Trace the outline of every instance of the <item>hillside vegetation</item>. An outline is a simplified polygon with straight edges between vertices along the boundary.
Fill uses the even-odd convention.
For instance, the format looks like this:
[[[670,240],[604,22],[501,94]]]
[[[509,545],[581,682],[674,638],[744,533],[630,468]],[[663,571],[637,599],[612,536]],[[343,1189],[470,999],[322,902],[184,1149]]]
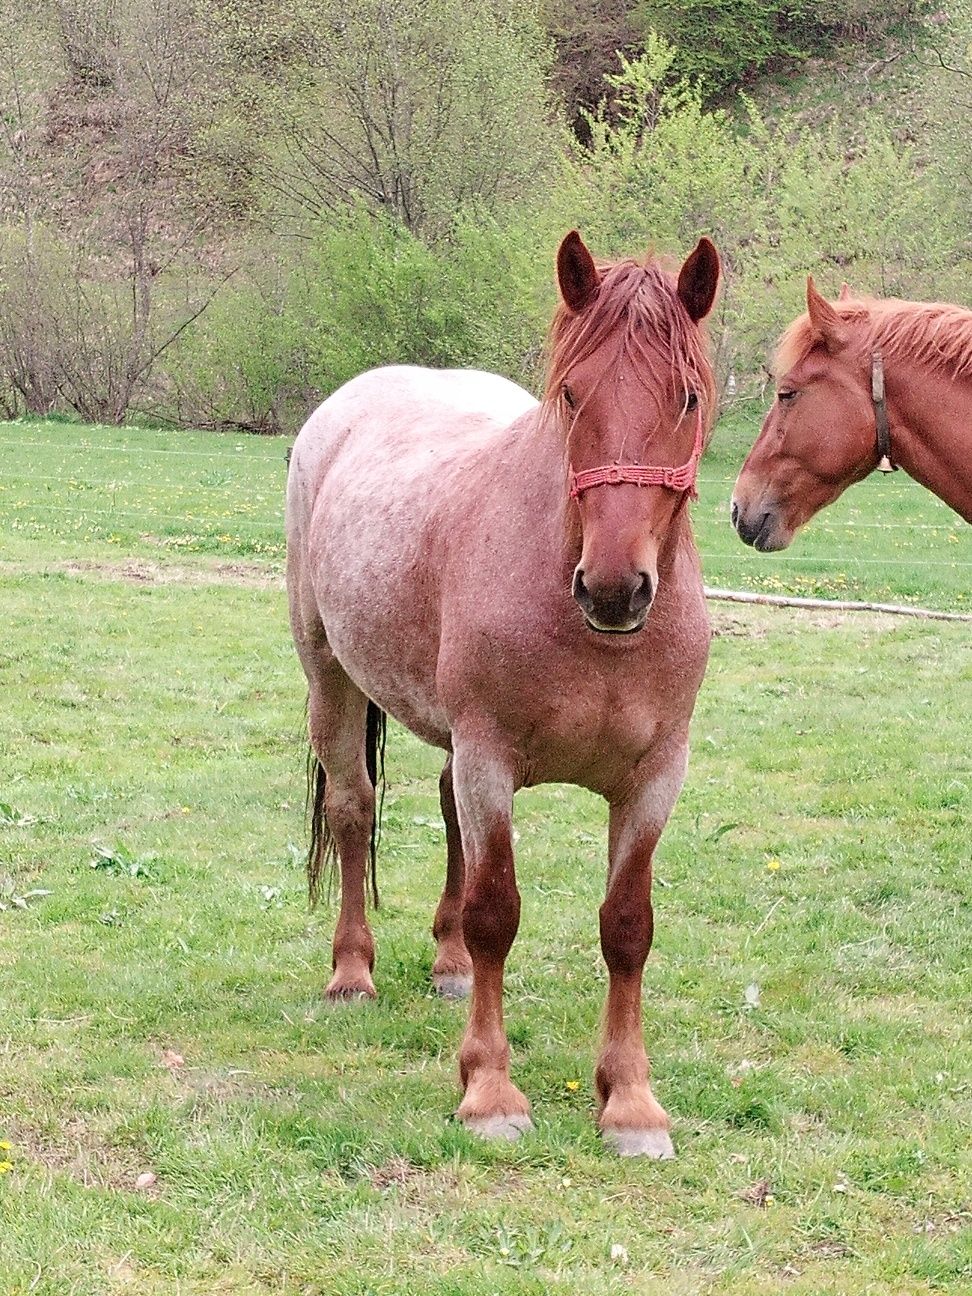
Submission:
[[[290,431],[325,393],[364,367],[390,361],[477,365],[535,382],[553,293],[550,267],[557,238],[577,224],[600,254],[686,250],[703,231],[716,238],[727,278],[713,329],[720,374],[758,383],[771,341],[798,307],[807,270],[835,293],[842,278],[875,293],[968,300],[972,278],[972,143],[966,126],[972,90],[972,22],[968,0],[939,13],[921,0],[837,7],[827,0],[670,5],[667,0],[530,6],[514,0],[363,0],[351,7],[327,0],[9,0],[4,22],[10,50],[0,78],[0,414],[67,412],[91,421],[122,422],[137,415],[184,425]]]

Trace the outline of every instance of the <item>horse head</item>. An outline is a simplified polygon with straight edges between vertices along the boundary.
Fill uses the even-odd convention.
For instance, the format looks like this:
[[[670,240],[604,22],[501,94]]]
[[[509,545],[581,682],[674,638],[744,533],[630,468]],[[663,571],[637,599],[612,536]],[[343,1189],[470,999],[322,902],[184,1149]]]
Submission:
[[[777,394],[737,480],[731,504],[731,519],[742,541],[766,553],[787,548],[797,530],[853,483],[866,477],[876,466],[875,409],[869,356],[854,344],[854,322],[863,310],[842,290],[839,309],[824,299],[807,277],[807,313],[794,321],[781,340],[776,359]]]
[[[704,237],[674,276],[653,260],[596,263],[576,231],[570,232],[559,247],[556,270],[562,303],[553,321],[546,401],[559,412],[566,434],[569,493],[576,509],[579,549],[572,590],[591,630],[615,634],[632,633],[643,627],[658,586],[660,556],[691,492],[706,434],[714,415],[714,383],[701,323],[713,306],[720,273],[718,253]]]

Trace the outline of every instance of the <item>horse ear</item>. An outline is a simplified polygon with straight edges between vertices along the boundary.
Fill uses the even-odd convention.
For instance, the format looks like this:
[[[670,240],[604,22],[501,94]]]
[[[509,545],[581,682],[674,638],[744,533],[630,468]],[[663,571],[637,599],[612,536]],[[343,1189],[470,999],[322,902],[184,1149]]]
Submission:
[[[847,344],[847,330],[843,319],[831,304],[817,290],[812,276],[808,274],[806,297],[808,314],[812,330],[831,354],[838,352]]]
[[[704,235],[682,266],[678,276],[677,292],[691,319],[697,323],[706,317],[712,308],[718,288],[721,268],[719,256],[714,244]]]
[[[563,239],[557,252],[557,276],[562,299],[570,311],[578,313],[588,306],[596,295],[600,285],[600,277],[591,254],[583,242],[577,230],[572,230]]]

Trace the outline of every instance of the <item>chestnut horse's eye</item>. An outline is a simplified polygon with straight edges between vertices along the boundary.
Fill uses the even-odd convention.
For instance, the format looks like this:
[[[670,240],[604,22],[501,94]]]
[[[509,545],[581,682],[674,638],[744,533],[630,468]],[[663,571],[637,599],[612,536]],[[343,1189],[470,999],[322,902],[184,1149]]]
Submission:
[[[563,397],[569,408],[575,408],[575,398],[570,388],[564,383],[562,390]]]
[[[780,402],[785,404],[794,400],[798,393],[794,390],[785,389],[778,392],[777,397]]]
[[[685,412],[691,412],[697,409],[698,405],[698,398],[697,393],[691,391],[686,393],[685,406]]]

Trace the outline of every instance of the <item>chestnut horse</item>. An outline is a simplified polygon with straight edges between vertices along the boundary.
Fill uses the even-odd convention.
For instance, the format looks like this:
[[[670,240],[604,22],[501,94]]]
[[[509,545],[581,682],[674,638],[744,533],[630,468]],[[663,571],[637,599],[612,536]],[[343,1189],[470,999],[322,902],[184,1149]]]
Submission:
[[[599,927],[610,976],[603,1041],[595,1073],[602,1131],[622,1155],[672,1156],[668,1117],[651,1092],[641,1019],[641,973],[652,941],[651,858],[684,779],[690,717],[708,658],[709,629],[687,503],[714,412],[714,384],[701,322],[711,309],[720,275],[717,251],[703,238],[675,277],[651,260],[597,264],[575,231],[557,252],[560,303],[552,325],[549,371],[542,402],[498,375],[392,366],[365,373],[335,392],[307,421],[292,450],[287,497],[287,575],[293,636],[309,685],[309,735],[316,762],[310,880],[313,895],[330,845],[337,853],[342,889],[328,997],[373,996],[374,944],[365,911],[366,876],[376,828],[375,785],[385,712],[448,755],[439,786],[447,834],[447,880],[435,917],[435,985],[450,994],[473,991],[468,1023],[460,1051],[461,1119],[473,1132],[509,1138],[530,1127],[529,1102],[511,1080],[502,1004],[504,964],[520,922],[511,828],[513,793],[526,786],[558,780],[593,789],[609,802],[609,869]]]
[[[851,485],[878,469],[887,472],[899,466],[972,523],[972,311],[953,305],[851,297],[844,288],[836,304],[826,301],[807,278],[807,313],[797,318],[783,334],[775,360],[778,394],[736,482],[731,508],[732,522],[743,541],[764,552],[785,549],[798,529]]]

